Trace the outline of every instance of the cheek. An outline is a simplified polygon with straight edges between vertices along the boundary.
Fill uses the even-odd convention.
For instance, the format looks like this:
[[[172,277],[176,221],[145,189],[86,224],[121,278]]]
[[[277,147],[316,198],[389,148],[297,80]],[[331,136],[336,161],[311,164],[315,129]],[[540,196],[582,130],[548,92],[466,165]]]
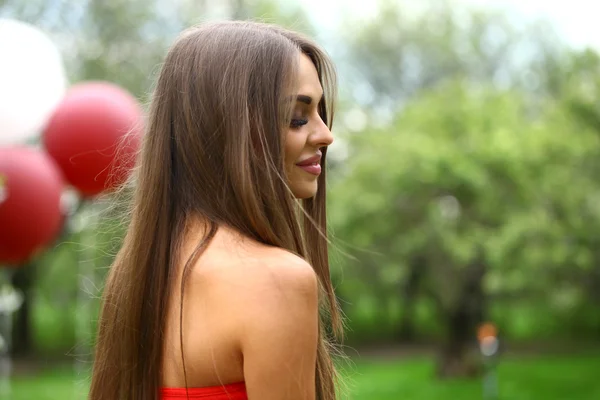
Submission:
[[[290,131],[286,136],[285,149],[285,159],[286,165],[291,166],[295,164],[298,160],[302,153],[304,146],[303,135],[299,132]]]

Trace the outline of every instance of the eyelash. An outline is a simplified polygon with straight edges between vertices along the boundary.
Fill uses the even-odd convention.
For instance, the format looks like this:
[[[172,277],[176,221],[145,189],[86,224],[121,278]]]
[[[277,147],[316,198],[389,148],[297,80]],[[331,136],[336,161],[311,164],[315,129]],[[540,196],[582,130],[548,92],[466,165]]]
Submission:
[[[293,128],[298,128],[308,123],[308,119],[292,119],[290,125]]]

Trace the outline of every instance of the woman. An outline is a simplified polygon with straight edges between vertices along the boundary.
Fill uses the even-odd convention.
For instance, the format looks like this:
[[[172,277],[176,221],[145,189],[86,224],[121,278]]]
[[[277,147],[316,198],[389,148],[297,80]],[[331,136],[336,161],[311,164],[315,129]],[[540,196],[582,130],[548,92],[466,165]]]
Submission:
[[[328,267],[325,203],[325,156],[333,138],[330,131],[335,87],[333,66],[322,50],[304,36],[270,25],[246,22],[210,23],[185,32],[169,51],[157,81],[138,169],[129,230],[107,279],[102,306],[90,395],[91,400],[196,398],[269,400],[296,399],[335,399],[335,371],[328,334],[342,332]]]

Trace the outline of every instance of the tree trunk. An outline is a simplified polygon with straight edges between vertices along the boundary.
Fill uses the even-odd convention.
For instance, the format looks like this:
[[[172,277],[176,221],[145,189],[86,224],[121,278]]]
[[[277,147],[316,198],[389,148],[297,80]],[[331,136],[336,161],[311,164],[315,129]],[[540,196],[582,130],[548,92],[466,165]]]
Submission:
[[[27,264],[16,271],[12,278],[12,284],[14,288],[22,293],[23,297],[23,302],[20,308],[15,312],[13,321],[14,321],[12,333],[12,349],[11,353],[16,357],[22,357],[31,355],[34,349],[33,339],[32,318],[31,314],[32,310],[33,285],[35,270],[35,264]]]
[[[485,314],[485,296],[483,290],[483,280],[486,268],[484,252],[480,250],[478,255],[465,271],[465,278],[462,292],[458,301],[447,317],[448,338],[442,346],[438,361],[438,376],[442,378],[465,377],[477,376],[481,371],[481,364],[475,343],[477,326],[483,322]]]
[[[412,259],[409,264],[409,274],[406,282],[402,289],[401,297],[402,301],[403,313],[396,336],[398,341],[402,343],[414,342],[416,333],[414,317],[415,309],[415,303],[417,299],[422,278],[424,274],[425,260],[423,256],[419,254]]]
[[[590,271],[587,284],[588,286],[588,295],[590,300],[593,305],[594,303],[596,307],[600,306],[600,252],[594,256],[595,262],[595,267]],[[598,337],[600,337],[600,324],[596,327],[597,331]]]
[[[477,375],[480,371],[480,367],[478,359],[474,353],[474,328],[471,322],[472,318],[464,309],[458,309],[448,317],[448,323],[449,335],[447,339],[443,344],[440,351],[438,362],[437,375],[441,378],[472,377]]]

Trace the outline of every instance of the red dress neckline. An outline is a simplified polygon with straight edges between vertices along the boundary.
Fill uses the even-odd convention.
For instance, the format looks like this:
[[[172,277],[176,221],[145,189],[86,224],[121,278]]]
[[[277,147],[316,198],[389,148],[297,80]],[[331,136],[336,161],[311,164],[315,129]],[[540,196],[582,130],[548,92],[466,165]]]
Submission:
[[[161,388],[161,400],[177,400],[186,399],[193,400],[200,399],[223,400],[247,400],[247,395],[244,381],[239,383],[235,383],[218,386],[195,388]]]

